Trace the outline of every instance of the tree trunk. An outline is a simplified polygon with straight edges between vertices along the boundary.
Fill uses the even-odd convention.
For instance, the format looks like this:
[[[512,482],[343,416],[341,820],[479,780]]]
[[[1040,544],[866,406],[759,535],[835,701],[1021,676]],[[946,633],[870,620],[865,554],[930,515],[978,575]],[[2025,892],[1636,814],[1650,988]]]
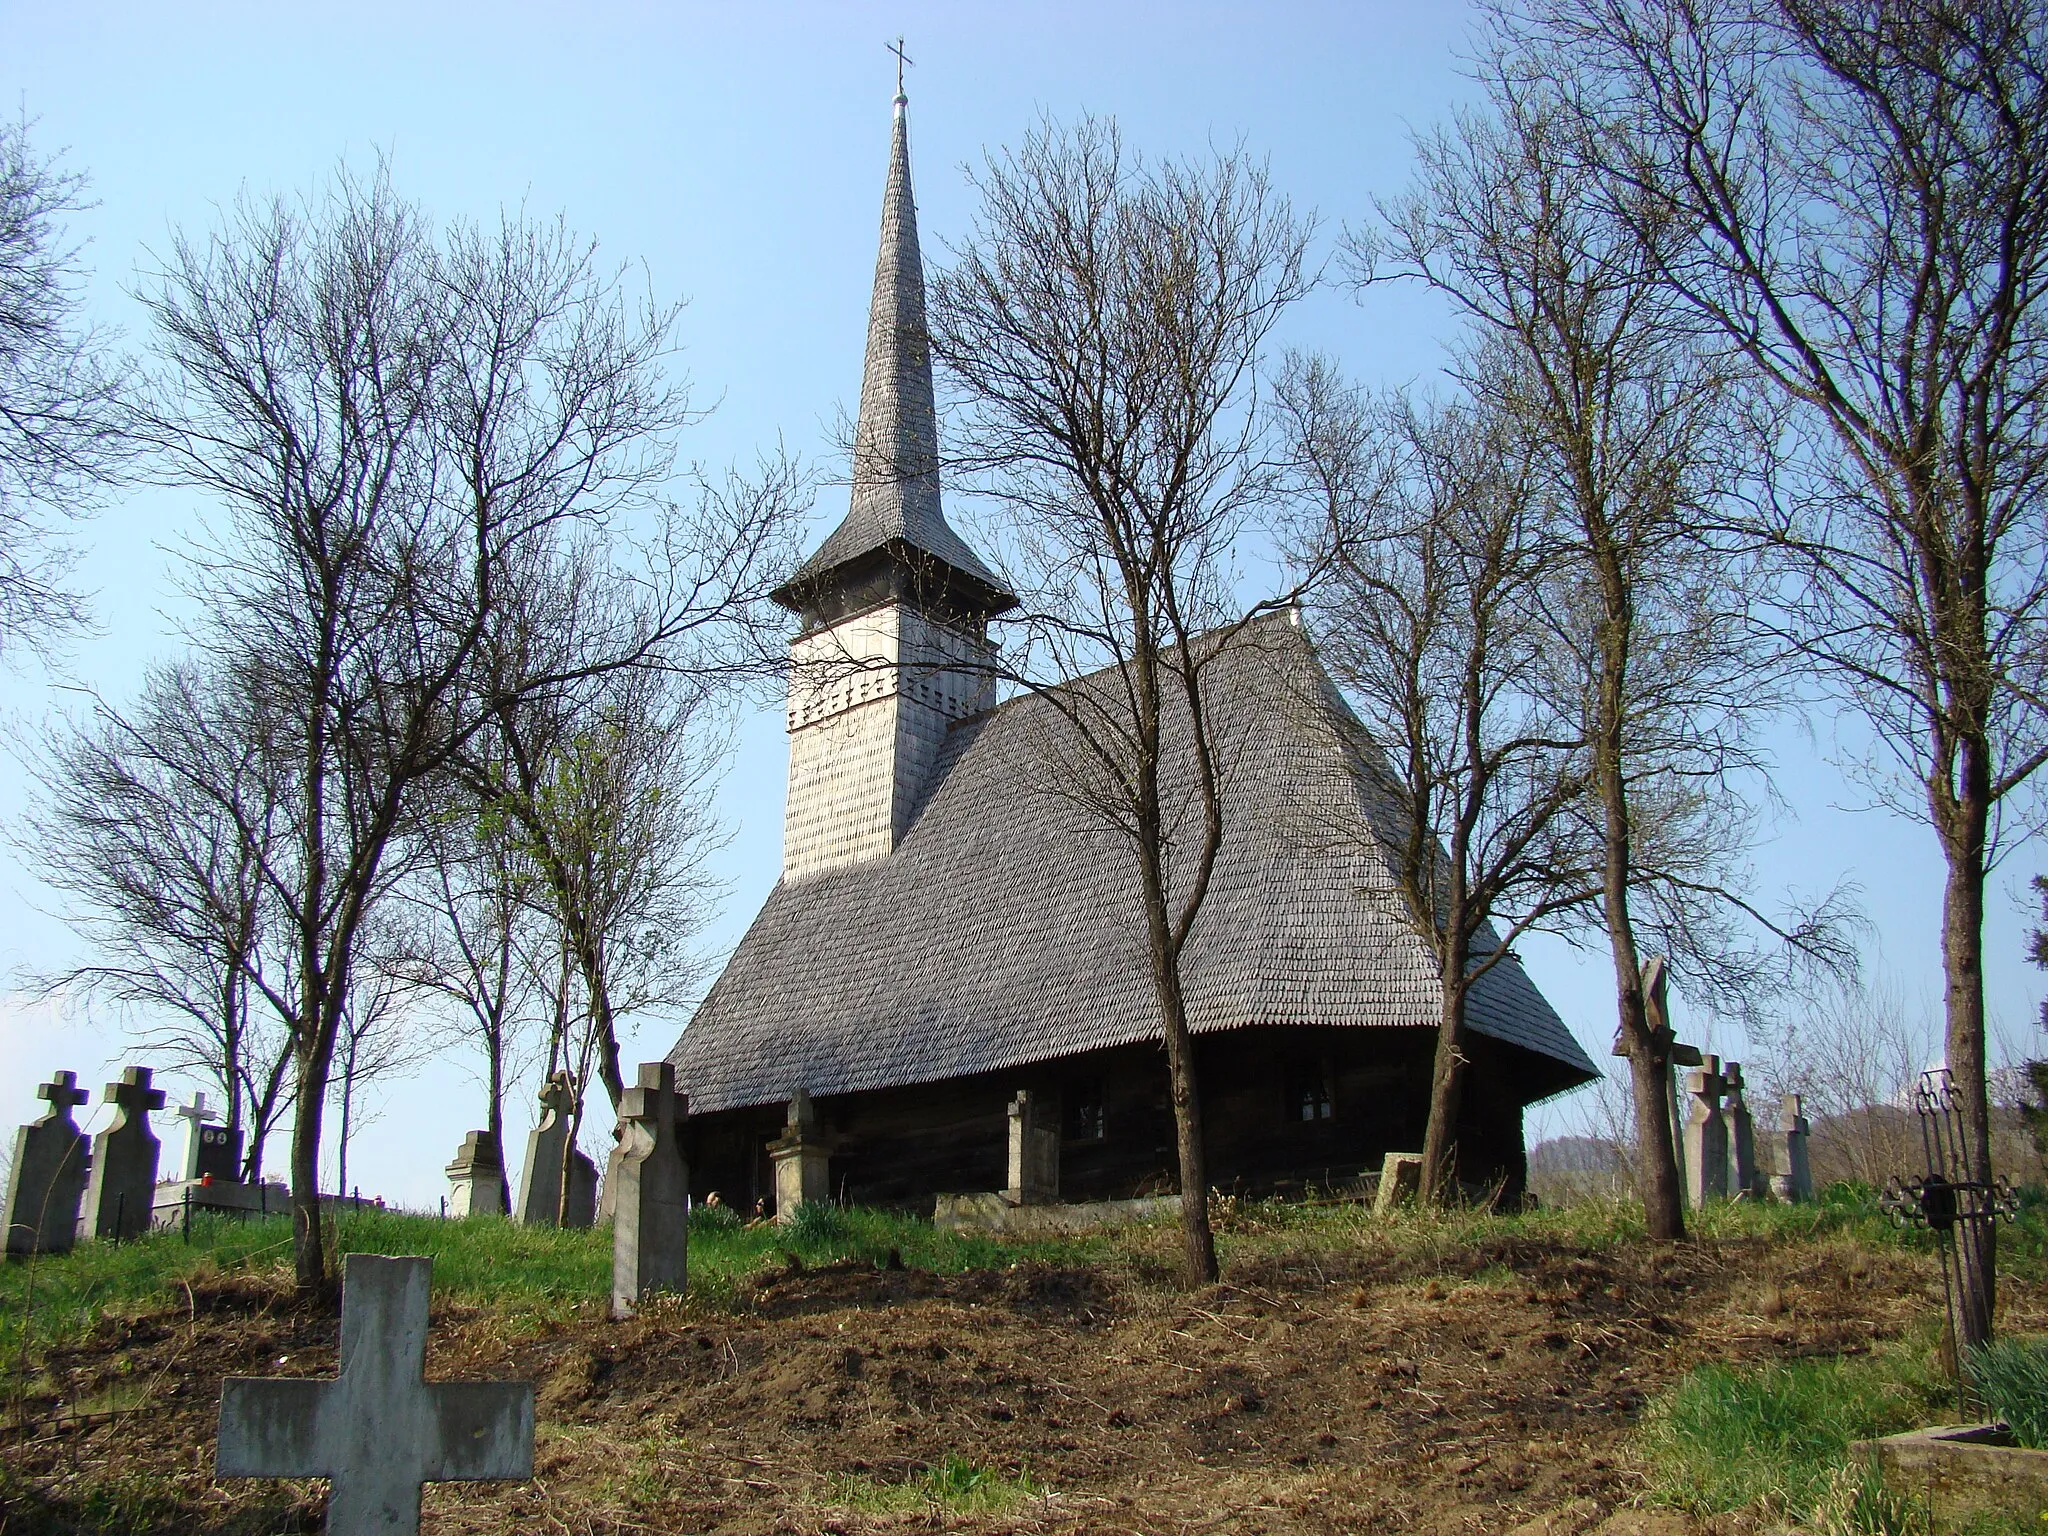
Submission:
[[[1965,1177],[1972,1182],[1988,1183],[1992,1176],[1986,1067],[1982,957],[1983,896],[1985,879],[1982,830],[1989,819],[1984,801],[1972,806],[1967,796],[1955,812],[1963,836],[1943,839],[1949,865],[1943,908],[1943,956],[1945,973],[1946,1063],[1963,1118]],[[1995,1304],[1996,1248],[1993,1222],[1958,1223],[1955,1233],[1963,1293],[1955,1311],[1956,1342],[1963,1354],[1990,1342]]]
[[[326,1289],[327,1276],[320,1219],[317,1159],[320,1148],[324,1103],[329,1084],[330,1053],[314,1051],[302,1056],[298,1092],[298,1104],[292,1131],[290,1162],[296,1287],[302,1295],[317,1295]]]
[[[1631,1067],[1631,1085],[1638,1146],[1638,1181],[1648,1236],[1655,1241],[1679,1241],[1685,1237],[1684,1202],[1676,1165],[1669,1099],[1669,1044],[1651,1025],[1629,907],[1627,878],[1632,854],[1618,745],[1609,739],[1596,745],[1596,773],[1600,782],[1607,845],[1603,881],[1603,907],[1616,976],[1619,1032]]]
[[[1644,1026],[1629,1054],[1632,1092],[1638,1148],[1638,1176],[1648,1235],[1655,1241],[1676,1241],[1684,1239],[1684,1202],[1676,1165],[1670,1099],[1669,1054]],[[1640,988],[1633,994],[1640,1009]]]
[[[1435,1048],[1428,1116],[1423,1147],[1419,1199],[1430,1204],[1442,1204],[1456,1181],[1457,1127],[1461,1109],[1467,1059],[1463,1050],[1464,1021],[1467,990],[1464,980],[1469,958],[1468,944],[1456,935],[1462,920],[1444,934],[1444,963],[1439,1030]]]
[[[1190,1284],[1204,1284],[1214,1282],[1220,1274],[1209,1213],[1202,1115],[1192,1037],[1188,1027],[1177,964],[1158,967],[1155,977],[1162,1012],[1171,1098],[1176,1128],[1185,1264]]]

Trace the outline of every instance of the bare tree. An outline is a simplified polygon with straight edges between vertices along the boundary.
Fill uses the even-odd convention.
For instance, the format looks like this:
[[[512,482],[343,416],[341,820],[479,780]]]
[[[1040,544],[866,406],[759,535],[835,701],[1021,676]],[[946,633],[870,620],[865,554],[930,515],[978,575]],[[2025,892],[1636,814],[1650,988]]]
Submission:
[[[1991,1177],[1982,942],[1985,876],[2009,841],[2006,817],[2048,757],[2042,697],[2048,549],[2040,513],[2048,462],[2048,29],[2027,0],[1776,0],[1543,0],[1509,19],[1514,44],[1570,87],[1606,173],[1652,218],[1682,224],[1688,237],[1659,252],[1663,277],[1793,405],[1782,468],[1783,501],[1763,529],[1786,559],[1783,632],[1870,727],[1869,779],[1884,802],[1932,828],[1948,868],[1942,915],[1947,1061],[1966,1111],[1970,1178]]]
[[[1671,1034],[1648,1017],[1643,973],[1649,948],[1688,958],[1687,981],[1710,999],[1740,1007],[1766,962],[1736,947],[1724,924],[1730,910],[1763,917],[1738,891],[1749,814],[1734,781],[1757,764],[1745,733],[1759,683],[1759,652],[1738,565],[1711,532],[1728,521],[1721,501],[1746,475],[1738,376],[1662,281],[1663,247],[1689,233],[1683,223],[1621,215],[1586,158],[1554,90],[1501,54],[1478,64],[1489,104],[1418,140],[1418,184],[1354,245],[1365,279],[1417,274],[1448,297],[1475,334],[1456,371],[1473,398],[1512,422],[1529,449],[1534,492],[1548,501],[1570,557],[1549,587],[1548,685],[1586,751],[1585,831],[1597,854],[1593,913],[1614,956],[1620,1048],[1631,1060],[1641,1192],[1652,1237],[1681,1237],[1683,1214],[1667,1101]],[[1824,929],[1795,919],[1778,933],[1820,948]]]
[[[1303,264],[1309,229],[1243,151],[1223,152],[1207,163],[1146,163],[1125,147],[1113,122],[1086,117],[1070,128],[1044,124],[1016,150],[990,156],[976,180],[982,203],[975,228],[933,290],[933,347],[965,394],[962,458],[1015,516],[1029,592],[1013,674],[1058,709],[1079,745],[1067,788],[1127,841],[1138,871],[1143,925],[1174,1102],[1187,1272],[1200,1281],[1217,1274],[1208,1210],[1199,1092],[1180,969],[1225,834],[1221,751],[1204,688],[1246,612],[1233,593],[1235,541],[1248,520],[1272,509],[1274,447],[1257,401],[1259,368],[1273,324],[1313,281]],[[1167,791],[1169,729],[1192,754],[1184,794]],[[1081,690],[1052,686],[1104,665],[1115,669],[1105,685]]]
[[[38,794],[17,843],[46,884],[69,899],[65,915],[95,953],[90,963],[41,980],[45,992],[76,992],[111,1003],[132,1019],[142,1041],[172,1067],[197,1074],[220,1087],[229,1130],[243,1134],[245,1177],[259,1180],[267,1134],[290,1104],[292,959],[260,872],[284,832],[280,805],[285,780],[259,717],[231,678],[209,677],[188,666],[155,669],[128,715],[97,701],[83,723],[59,725],[28,757]]]
[[[409,992],[388,963],[373,964],[367,977],[351,987],[345,1016],[338,1035],[335,1072],[332,1083],[339,1113],[336,1143],[336,1193],[353,1195],[348,1173],[348,1156],[352,1138],[367,1120],[362,1102],[363,1091],[374,1083],[410,1072],[431,1056],[436,1042],[431,1035],[408,1027],[405,1008]]]
[[[1440,1200],[1456,1180],[1456,1137],[1465,1073],[1465,1020],[1470,992],[1526,931],[1593,896],[1578,826],[1565,813],[1587,788],[1576,718],[1559,710],[1544,685],[1545,601],[1562,554],[1520,418],[1502,411],[1499,400],[1421,407],[1399,398],[1378,409],[1311,364],[1294,372],[1281,393],[1345,551],[1315,603],[1324,655],[1357,711],[1385,801],[1377,819],[1410,922],[1438,963],[1442,997],[1423,1152],[1423,1196]],[[1393,455],[1390,473],[1375,467],[1380,443]]]
[[[128,451],[119,413],[121,377],[104,332],[82,321],[78,248],[67,244],[61,220],[84,207],[85,178],[35,151],[26,121],[0,122],[0,642],[42,650],[81,621],[80,597],[65,584],[74,557],[53,520],[79,517]]]
[[[488,1130],[499,1147],[505,1147],[503,1107],[507,1089],[521,1074],[537,994],[528,960],[532,931],[544,921],[534,905],[538,875],[520,847],[516,830],[501,806],[479,802],[452,774],[416,825],[417,856],[411,876],[396,891],[413,919],[398,924],[386,963],[392,978],[415,993],[436,999],[453,1012],[455,1032],[468,1038],[483,1053]]]
[[[712,643],[757,601],[792,510],[770,496],[745,503],[737,520],[712,501],[685,515],[663,498],[686,402],[663,375],[674,313],[629,305],[618,280],[558,225],[455,230],[441,242],[380,174],[365,183],[340,173],[324,196],[299,205],[242,203],[226,228],[201,243],[181,238],[144,298],[163,364],[136,416],[164,479],[216,497],[223,523],[197,551],[191,581],[208,621],[195,640],[203,652],[244,669],[274,710],[276,737],[293,764],[283,852],[262,870],[297,954],[299,992],[292,1009],[297,1094],[291,1153],[299,1286],[324,1289],[328,1273],[316,1203],[322,1116],[363,940],[425,787],[519,698],[624,666],[718,667]],[[632,552],[642,598],[541,674],[507,667],[498,632],[525,611],[526,594],[569,580],[575,548],[614,549],[628,524],[654,530]]]
[[[1766,1056],[1757,1075],[1780,1091],[1803,1094],[1813,1127],[1810,1157],[1818,1181],[1852,1180],[1880,1188],[1891,1175],[1911,1173],[1924,1157],[1917,1120],[1909,1106],[1911,1091],[1937,1045],[1935,1032],[1894,981],[1878,980],[1818,989],[1772,1031],[1759,1037]]]
[[[577,972],[594,1046],[578,1078],[579,1091],[593,1065],[615,1108],[624,1090],[619,1041],[620,1022],[651,1007],[684,1005],[704,980],[704,963],[689,947],[708,919],[715,885],[704,864],[721,839],[710,797],[726,755],[726,733],[701,682],[651,670],[618,670],[530,699],[504,712],[484,754],[464,759],[474,793],[503,820],[520,856],[535,873],[530,901],[556,930]],[[582,619],[558,615],[553,632],[572,635]],[[615,597],[600,587],[588,595],[601,604]]]

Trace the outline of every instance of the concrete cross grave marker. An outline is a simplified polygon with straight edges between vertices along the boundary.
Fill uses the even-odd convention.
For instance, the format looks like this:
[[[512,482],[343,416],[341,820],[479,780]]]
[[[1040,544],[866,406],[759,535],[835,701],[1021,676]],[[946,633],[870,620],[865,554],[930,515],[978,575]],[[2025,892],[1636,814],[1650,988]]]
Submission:
[[[115,1119],[94,1138],[82,1236],[119,1240],[144,1234],[151,1225],[160,1145],[150,1126],[149,1113],[164,1107],[166,1093],[151,1086],[153,1071],[147,1067],[131,1067],[124,1069],[118,1082],[106,1085],[103,1101],[116,1107]]]
[[[614,1223],[612,1313],[615,1318],[627,1318],[650,1293],[659,1290],[683,1292],[687,1279],[688,1215],[688,1172],[678,1136],[678,1122],[687,1117],[687,1097],[676,1093],[674,1066],[666,1061],[640,1065],[637,1085],[625,1091],[621,1101],[618,1151],[612,1160]]]
[[[176,1106],[174,1114],[186,1122],[186,1149],[181,1177],[186,1181],[198,1180],[202,1175],[201,1165],[203,1148],[202,1133],[207,1123],[221,1119],[220,1113],[209,1105],[204,1091],[194,1093],[193,1102]]]
[[[1774,1143],[1779,1171],[1771,1179],[1772,1191],[1782,1200],[1789,1202],[1810,1201],[1814,1195],[1807,1141],[1811,1126],[1803,1112],[1803,1096],[1789,1093],[1781,1097],[1779,1118],[1775,1128],[1776,1138]]]
[[[76,1073],[62,1070],[37,1088],[37,1097],[50,1104],[49,1113],[18,1131],[0,1219],[5,1228],[4,1251],[11,1255],[69,1251],[76,1240],[79,1210],[87,1175],[87,1142],[72,1119],[72,1110],[89,1100],[89,1091],[76,1087]]]
[[[1728,1161],[1725,1192],[1729,1198],[1753,1197],[1761,1193],[1755,1153],[1753,1117],[1744,1097],[1745,1086],[1740,1062],[1729,1061],[1724,1067],[1722,1077],[1726,1100],[1722,1109],[1726,1132]]]
[[[433,1481],[526,1480],[533,1475],[535,1393],[531,1383],[475,1382],[426,1383],[423,1376],[432,1259],[351,1254],[345,1258],[339,1376],[330,1380],[228,1378],[223,1384],[215,1474],[224,1477],[319,1477],[331,1480],[325,1530],[334,1536],[417,1536],[422,1483]]]
[[[1687,1073],[1686,1085],[1690,1108],[1686,1126],[1685,1141],[1690,1203],[1696,1211],[1709,1200],[1726,1198],[1729,1155],[1727,1125],[1720,1105],[1725,1086],[1719,1056],[1704,1053],[1701,1066]]]

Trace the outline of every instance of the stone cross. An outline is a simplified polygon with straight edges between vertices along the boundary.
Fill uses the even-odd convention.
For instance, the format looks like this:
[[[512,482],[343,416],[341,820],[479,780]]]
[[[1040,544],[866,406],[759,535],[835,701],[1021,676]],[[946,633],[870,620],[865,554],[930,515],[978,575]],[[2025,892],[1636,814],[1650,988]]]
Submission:
[[[1049,1108],[1027,1090],[1018,1092],[1008,1107],[1009,1139],[1007,1200],[1016,1205],[1052,1204],[1058,1201],[1060,1134]]]
[[[77,1088],[75,1072],[61,1071],[35,1091],[51,1107],[44,1116],[18,1130],[0,1218],[4,1231],[4,1251],[9,1255],[68,1252],[76,1241],[80,1203],[87,1178],[88,1146],[72,1117],[72,1109],[89,1100],[89,1091]]]
[[[167,1094],[151,1086],[152,1069],[144,1067],[125,1068],[118,1082],[106,1085],[104,1100],[117,1108],[113,1122],[95,1137],[85,1205],[83,1236],[117,1240],[143,1234],[151,1224],[160,1144],[150,1127],[149,1112],[163,1108]]]
[[[182,1179],[192,1181],[201,1177],[202,1134],[205,1123],[221,1119],[219,1112],[208,1105],[204,1091],[196,1091],[190,1104],[178,1105],[174,1111],[175,1115],[186,1122],[186,1151]]]
[[[678,1134],[678,1123],[687,1117],[687,1098],[676,1093],[674,1065],[664,1061],[640,1065],[637,1085],[627,1090],[621,1099],[618,1149],[611,1162],[611,1198],[614,1218],[612,1312],[617,1319],[630,1316],[642,1300],[657,1289],[679,1293],[686,1289],[689,1203],[688,1171]]]
[[[596,1178],[594,1165],[570,1145],[574,1088],[572,1075],[565,1070],[554,1073],[539,1093],[542,1117],[529,1137],[516,1217],[524,1225],[555,1226],[563,1222],[565,1203],[568,1226],[589,1227],[595,1215]]]
[[[1780,1102],[1780,1115],[1775,1129],[1778,1172],[1771,1179],[1772,1190],[1781,1199],[1791,1202],[1810,1201],[1814,1195],[1808,1148],[1810,1124],[1803,1112],[1803,1098],[1797,1094],[1784,1094]]]
[[[1743,1096],[1744,1084],[1740,1063],[1730,1061],[1723,1070],[1723,1085],[1727,1100],[1722,1112],[1727,1129],[1728,1161],[1726,1192],[1729,1198],[1753,1197],[1761,1192],[1755,1155],[1753,1118]]]
[[[829,1202],[830,1194],[829,1149],[818,1128],[814,1109],[808,1092],[799,1088],[789,1100],[784,1135],[768,1145],[773,1168],[777,1221],[785,1223],[793,1219],[798,1208],[806,1202]]]
[[[229,1378],[223,1382],[216,1464],[218,1477],[329,1478],[331,1482],[324,1530],[335,1536],[417,1536],[422,1483],[431,1481],[524,1480],[532,1477],[535,1411],[532,1384],[503,1382],[426,1383],[423,1376],[432,1259],[351,1254],[345,1258],[339,1373],[334,1379]]]
[[[1718,1056],[1707,1054],[1702,1056],[1702,1066],[1687,1072],[1686,1081],[1689,1106],[1685,1135],[1689,1199],[1694,1209],[1700,1209],[1708,1200],[1727,1197],[1728,1149],[1727,1125],[1719,1104],[1724,1087]]]

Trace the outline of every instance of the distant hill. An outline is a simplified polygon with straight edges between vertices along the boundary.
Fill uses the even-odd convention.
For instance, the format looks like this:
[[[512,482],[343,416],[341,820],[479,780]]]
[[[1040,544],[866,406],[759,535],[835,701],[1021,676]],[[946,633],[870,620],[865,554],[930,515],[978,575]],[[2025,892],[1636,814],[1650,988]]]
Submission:
[[[1563,1174],[1611,1174],[1623,1171],[1627,1166],[1627,1157],[1624,1150],[1603,1139],[1583,1136],[1562,1136],[1541,1141],[1528,1151],[1528,1168],[1531,1176]]]

